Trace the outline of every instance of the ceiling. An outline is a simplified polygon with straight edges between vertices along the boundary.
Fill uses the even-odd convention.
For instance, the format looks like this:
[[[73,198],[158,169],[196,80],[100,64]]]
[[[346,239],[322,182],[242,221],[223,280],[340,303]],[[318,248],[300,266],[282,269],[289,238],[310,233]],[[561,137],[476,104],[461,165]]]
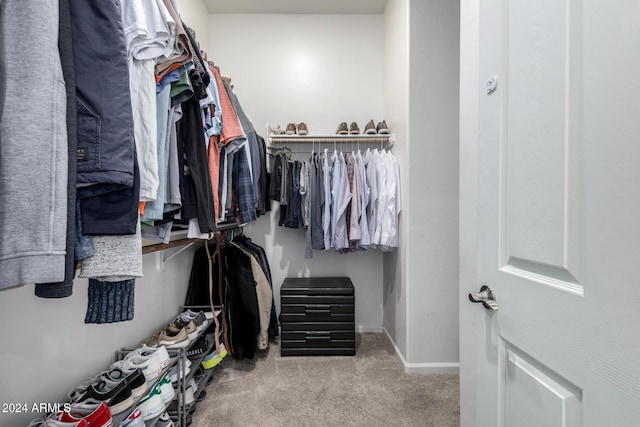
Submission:
[[[236,13],[241,14],[357,14],[383,14],[386,6],[387,0],[269,0],[202,0],[206,6],[209,13],[226,14]]]

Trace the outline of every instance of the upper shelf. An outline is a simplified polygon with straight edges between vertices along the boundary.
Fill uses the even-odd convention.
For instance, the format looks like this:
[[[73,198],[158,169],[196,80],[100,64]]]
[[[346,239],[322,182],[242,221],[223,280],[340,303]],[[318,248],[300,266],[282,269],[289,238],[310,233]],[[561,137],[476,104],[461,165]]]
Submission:
[[[392,134],[347,134],[349,135],[331,134],[303,135],[293,135],[279,134],[281,135],[270,134],[269,138],[272,143],[346,143],[368,143],[389,144],[389,147],[393,145],[394,138]]]

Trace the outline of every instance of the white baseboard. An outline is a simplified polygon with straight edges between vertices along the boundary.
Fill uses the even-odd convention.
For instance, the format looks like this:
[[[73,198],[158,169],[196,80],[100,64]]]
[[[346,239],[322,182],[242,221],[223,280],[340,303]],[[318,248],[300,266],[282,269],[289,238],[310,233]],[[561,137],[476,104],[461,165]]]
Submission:
[[[356,325],[356,329],[355,327],[357,333],[382,333],[383,331],[383,327],[381,326],[376,326],[360,325]]]
[[[404,367],[404,372],[410,374],[459,374],[459,363],[413,363],[407,362],[403,355],[386,328],[383,325],[382,329],[385,334],[394,348],[397,355]]]

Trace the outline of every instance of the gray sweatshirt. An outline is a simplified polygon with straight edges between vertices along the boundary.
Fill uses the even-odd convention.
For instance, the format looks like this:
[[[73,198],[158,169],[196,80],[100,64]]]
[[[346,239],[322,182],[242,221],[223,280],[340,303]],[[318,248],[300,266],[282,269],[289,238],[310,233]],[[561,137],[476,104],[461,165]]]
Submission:
[[[0,290],[30,283],[62,282],[65,276],[65,261],[67,217],[67,176],[66,93],[58,49],[58,1],[44,0],[3,0],[0,10],[0,118],[0,237]]]

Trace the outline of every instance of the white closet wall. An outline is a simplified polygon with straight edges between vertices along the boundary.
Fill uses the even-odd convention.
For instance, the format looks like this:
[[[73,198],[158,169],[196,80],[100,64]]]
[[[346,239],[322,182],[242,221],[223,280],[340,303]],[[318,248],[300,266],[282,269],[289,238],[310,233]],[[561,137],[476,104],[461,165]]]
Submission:
[[[339,123],[356,121],[362,130],[367,120],[382,121],[383,97],[383,15],[329,15],[211,14],[209,18],[210,49],[209,56],[220,68],[223,75],[230,77],[244,110],[250,117],[258,133],[267,139],[266,124],[285,126],[290,122],[306,122],[311,133],[334,133]],[[246,227],[246,234],[265,249],[271,266],[276,302],[279,311],[279,289],[285,277],[348,276],[354,282],[356,330],[381,332],[382,328],[382,312],[383,254],[377,250],[344,255],[329,251],[315,251],[314,259],[305,259],[305,229],[290,229],[278,226],[278,209]],[[312,149],[311,144],[292,147],[296,150]],[[309,155],[299,154],[301,160]],[[394,123],[388,122],[394,132]],[[351,145],[342,148],[351,150]]]
[[[394,152],[399,162],[402,184],[403,210],[401,218],[402,240],[398,253],[384,255],[384,329],[394,343],[407,372],[426,373],[458,372],[458,110],[459,74],[459,3],[446,0],[411,1],[407,0],[389,0],[385,12],[386,47],[385,74],[385,114],[402,123],[397,132],[397,144]]]
[[[409,80],[409,13],[407,0],[389,0],[385,9],[384,22],[385,33],[384,92],[384,113],[394,125],[396,141],[393,151],[399,164],[402,201],[403,205],[400,220],[400,246],[397,252],[385,254],[384,259],[384,330],[394,344],[400,357],[405,358],[407,353],[407,290],[409,282],[407,266],[411,258],[407,246],[409,237],[406,224],[411,215],[409,192],[412,184],[409,180]]]

